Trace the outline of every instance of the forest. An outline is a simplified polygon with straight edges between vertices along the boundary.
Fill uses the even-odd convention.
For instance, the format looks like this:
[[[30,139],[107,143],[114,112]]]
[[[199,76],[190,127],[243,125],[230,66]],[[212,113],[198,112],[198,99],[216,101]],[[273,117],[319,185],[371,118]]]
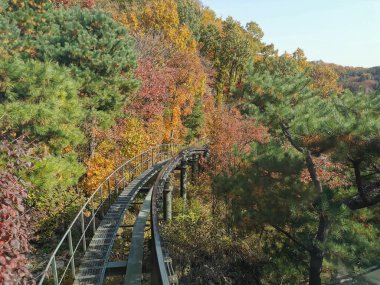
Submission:
[[[342,66],[334,64],[324,63],[322,60],[317,62],[312,62],[312,64],[319,65],[326,65],[331,67],[337,73],[339,77],[338,81],[342,87],[350,90],[355,93],[357,93],[360,91],[368,93],[371,92],[378,91],[380,87],[380,67],[378,66],[367,68],[358,67]]]
[[[342,282],[347,278],[353,282],[372,267],[380,266],[380,111],[379,69],[342,69],[335,65],[309,61],[301,48],[281,55],[274,45],[263,42],[264,32],[254,20],[244,26],[231,17],[219,18],[214,11],[195,0],[0,0],[0,284],[35,284],[45,262],[85,200],[112,171],[125,160],[159,144],[190,144],[200,140],[207,140],[210,156],[203,164],[202,178],[190,187],[187,208],[182,207],[180,199],[174,199],[173,211],[177,213],[162,229],[181,284],[362,284]]]

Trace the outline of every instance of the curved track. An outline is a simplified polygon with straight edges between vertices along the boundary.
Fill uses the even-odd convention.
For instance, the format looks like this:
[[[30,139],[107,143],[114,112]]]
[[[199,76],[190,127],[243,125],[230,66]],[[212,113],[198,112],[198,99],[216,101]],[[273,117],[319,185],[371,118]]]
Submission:
[[[185,161],[192,159],[194,154],[204,155],[207,151],[207,147],[203,147],[201,148],[190,148],[180,152],[180,153],[168,162],[160,173],[153,188],[153,194],[151,208],[151,219],[152,225],[151,229],[152,233],[153,249],[153,283],[155,284],[164,285],[177,284],[178,282],[171,264],[171,260],[168,254],[164,253],[163,246],[159,232],[159,213],[158,200],[163,194],[164,186],[165,182],[169,179],[169,175],[179,166]]]
[[[182,167],[189,161],[195,162],[194,157],[207,154],[207,147],[191,147],[178,152],[183,147],[176,145],[160,145],[145,152],[125,162],[109,176],[87,200],[71,224],[50,258],[45,269],[42,273],[38,284],[104,284],[107,271],[117,269],[124,276],[122,284],[129,284],[138,285],[142,283],[142,273],[144,249],[144,232],[147,221],[150,217],[152,244],[151,249],[152,263],[150,267],[152,284],[178,284],[169,256],[164,250],[159,231],[160,217],[159,201],[163,198],[165,184],[168,180],[171,173],[177,169],[181,169],[181,187],[185,185],[185,181],[182,177],[186,177],[186,167]],[[149,190],[134,224],[129,249],[128,260],[123,262],[110,262],[110,258],[118,230],[128,209],[141,189]],[[154,186],[150,188],[143,187],[156,175]]]

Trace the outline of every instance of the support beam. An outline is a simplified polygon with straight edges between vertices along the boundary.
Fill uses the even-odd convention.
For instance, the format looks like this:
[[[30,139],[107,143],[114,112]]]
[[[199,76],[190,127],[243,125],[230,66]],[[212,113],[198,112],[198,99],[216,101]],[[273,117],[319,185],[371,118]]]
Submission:
[[[180,195],[183,200],[186,201],[187,197],[186,185],[187,179],[187,171],[186,173],[187,166],[187,162],[184,158],[181,162],[180,175]]]
[[[172,218],[172,192],[173,188],[170,184],[170,178],[169,178],[165,181],[163,193],[164,211],[164,219],[166,222],[171,220]]]
[[[151,187],[148,186],[144,187],[146,186],[142,187],[141,187],[139,192],[142,193],[146,194],[150,191]]]
[[[107,276],[119,276],[125,274],[125,273],[127,266],[127,262],[125,261],[119,261],[117,262],[108,262],[106,266],[106,272]]]
[[[191,163],[191,168],[192,180],[193,184],[196,180],[198,175],[199,169],[199,163],[198,165],[199,158],[197,154],[193,154],[192,156]]]

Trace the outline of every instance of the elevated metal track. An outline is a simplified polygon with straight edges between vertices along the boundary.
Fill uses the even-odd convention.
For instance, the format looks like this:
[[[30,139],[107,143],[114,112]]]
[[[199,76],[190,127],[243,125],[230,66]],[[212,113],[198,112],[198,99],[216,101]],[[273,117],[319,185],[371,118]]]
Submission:
[[[181,195],[186,199],[185,184],[186,170],[183,166],[188,161],[194,161],[194,156],[198,156],[207,152],[207,148],[187,148],[179,152],[182,147],[178,145],[159,145],[127,161],[118,168],[109,176],[105,180],[87,200],[71,224],[50,258],[38,284],[104,284],[107,271],[107,269],[120,266],[125,275],[124,284],[141,284],[142,276],[144,233],[146,223],[150,213],[152,244],[152,269],[151,276],[152,284],[178,284],[169,255],[164,253],[163,246],[159,232],[159,210],[160,212],[159,201],[163,196],[164,184],[168,181],[170,173],[181,165]],[[147,190],[146,183],[159,172],[154,185],[149,191],[134,224],[129,252],[128,260],[114,264],[109,261],[119,228],[127,211],[140,189]],[[65,265],[58,266],[58,262]]]
[[[112,205],[96,230],[95,234],[80,263],[79,272],[75,279],[77,284],[103,284],[105,276],[107,265],[116,236],[118,230],[121,224],[127,210],[131,204],[139,190],[146,184],[148,180],[160,170],[165,162],[160,162],[155,165],[144,172],[130,183],[120,195],[116,201]]]
[[[166,164],[163,169],[159,174],[154,185],[153,190],[151,208],[151,227],[153,247],[152,246],[153,261],[152,284],[165,285],[178,284],[178,281],[173,269],[170,256],[164,251],[164,248],[159,231],[159,200],[163,195],[165,184],[168,180],[171,173],[179,166],[181,166],[181,184],[187,183],[183,177],[183,173],[186,173],[186,168],[184,168],[184,164],[189,160],[193,159],[193,155],[204,155],[207,151],[207,147],[196,148],[192,147],[182,151],[168,162]],[[186,193],[182,188],[186,185],[181,185],[181,194],[183,198],[186,198]]]

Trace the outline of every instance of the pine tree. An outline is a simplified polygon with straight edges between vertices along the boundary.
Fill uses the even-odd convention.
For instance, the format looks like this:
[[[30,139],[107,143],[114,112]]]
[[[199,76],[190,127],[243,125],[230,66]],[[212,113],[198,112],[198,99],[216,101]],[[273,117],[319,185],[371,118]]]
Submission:
[[[136,66],[136,56],[133,50],[133,43],[126,30],[107,15],[100,11],[75,8],[61,9],[52,11],[49,19],[46,23],[49,27],[48,33],[43,30],[37,41],[37,50],[38,58],[45,61],[51,60],[72,68],[72,72],[77,80],[82,83],[81,91],[84,96],[84,107],[109,126],[112,119],[118,115],[124,105],[128,100],[131,93],[137,86],[137,82],[134,78],[132,71]]]
[[[232,198],[231,205],[235,217],[247,228],[265,229],[271,248],[269,253],[282,256],[276,261],[281,263],[278,278],[283,274],[282,280],[301,280],[308,274],[310,284],[314,285],[331,279],[338,270],[335,266],[339,257],[350,270],[358,272],[377,260],[379,230],[367,222],[373,214],[368,207],[375,204],[380,200],[379,187],[379,171],[370,167],[379,163],[380,122],[377,113],[380,102],[378,95],[353,94],[348,91],[341,95],[332,95],[327,98],[309,87],[310,81],[305,72],[299,69],[296,60],[287,54],[280,57],[267,58],[261,65],[251,66],[243,97],[246,101],[245,111],[248,116],[252,115],[269,130],[269,143],[253,145],[250,155],[246,158],[248,167],[237,172],[233,177],[220,179],[219,183],[222,194]],[[293,262],[292,267],[300,267],[301,271],[286,271]],[[364,209],[357,212],[351,210]]]
[[[26,61],[17,58],[12,60],[6,60],[0,59],[0,115],[2,119],[0,122],[2,139],[13,140],[24,137],[26,142],[30,143],[29,147],[23,151],[28,153],[29,168],[15,167],[14,174],[31,183],[27,199],[28,205],[39,211],[42,215],[38,225],[39,229],[46,230],[43,237],[47,238],[56,228],[60,221],[57,216],[70,212],[70,207],[75,207],[81,201],[72,189],[84,172],[84,168],[79,162],[75,151],[77,147],[84,143],[84,134],[80,128],[84,117],[84,110],[78,95],[79,84],[70,77],[69,69],[50,63],[42,63],[34,60]],[[0,162],[4,163],[10,158],[6,156],[0,158]],[[47,220],[51,221],[46,224]]]
[[[70,69],[71,76],[80,84],[79,88],[81,103],[85,111],[86,124],[81,125],[88,136],[93,138],[93,128],[111,126],[115,118],[121,116],[123,107],[130,101],[131,95],[138,86],[138,81],[134,78],[133,70],[136,66],[136,58],[132,40],[125,28],[113,20],[109,15],[97,10],[81,9],[77,6],[64,9],[53,9],[52,5],[48,0],[27,1],[19,1],[10,1],[7,5],[3,3],[1,11],[0,27],[4,28],[4,32],[0,37],[4,44],[3,48],[7,56],[19,56],[25,59],[36,59],[46,62],[53,61]],[[97,143],[90,140],[90,154]]]

